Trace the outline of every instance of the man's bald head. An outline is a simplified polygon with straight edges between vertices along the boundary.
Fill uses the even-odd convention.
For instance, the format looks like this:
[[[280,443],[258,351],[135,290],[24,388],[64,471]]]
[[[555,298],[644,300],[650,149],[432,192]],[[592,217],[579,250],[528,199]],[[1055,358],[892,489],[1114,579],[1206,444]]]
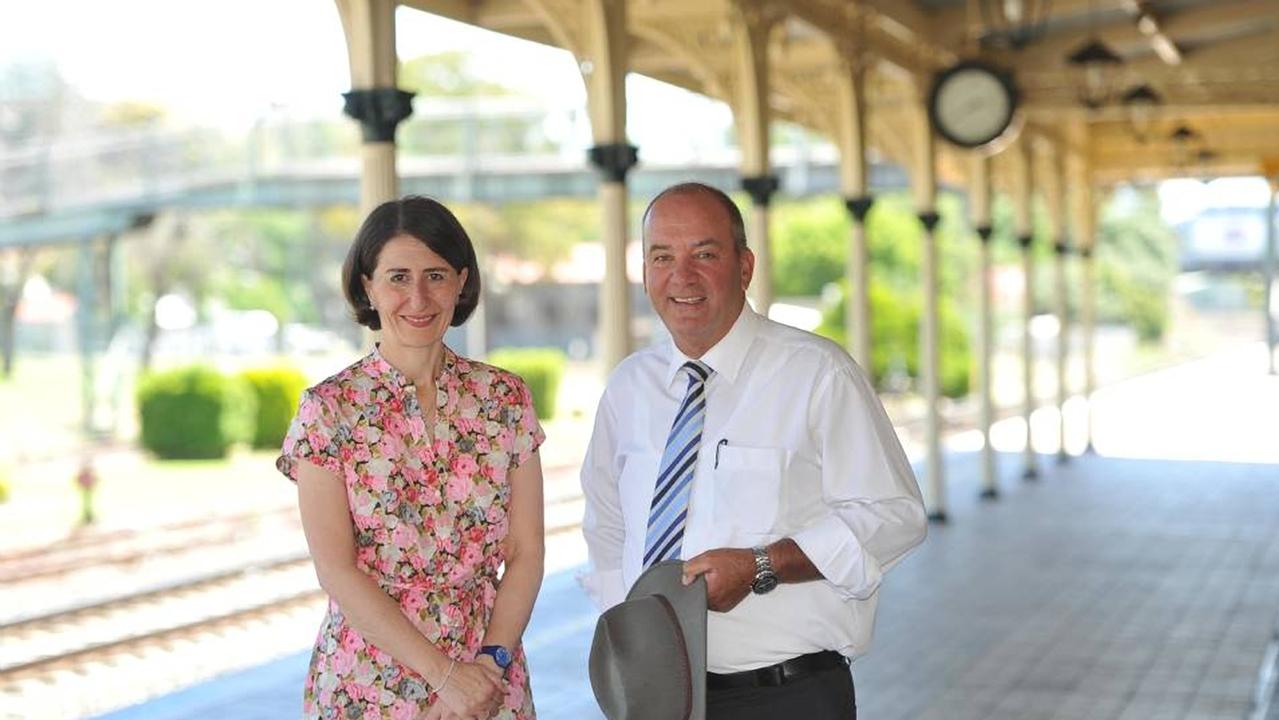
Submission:
[[[684,182],[669,187],[660,192],[647,206],[642,218],[642,230],[647,241],[647,229],[650,217],[655,206],[665,198],[678,195],[700,195],[712,200],[721,207],[726,214],[732,239],[738,254],[748,248],[744,221],[740,210],[728,195],[718,189],[700,182]]]

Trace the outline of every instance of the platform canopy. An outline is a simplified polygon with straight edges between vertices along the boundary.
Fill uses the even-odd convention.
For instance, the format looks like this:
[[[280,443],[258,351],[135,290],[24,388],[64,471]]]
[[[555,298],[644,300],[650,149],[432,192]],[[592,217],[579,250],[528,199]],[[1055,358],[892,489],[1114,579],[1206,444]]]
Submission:
[[[961,59],[980,58],[1010,70],[1021,93],[1027,130],[1084,159],[1095,181],[1106,183],[1181,175],[1258,174],[1279,149],[1279,0],[629,0],[626,4],[629,70],[730,102],[734,92],[733,13],[749,12],[769,18],[769,104],[773,115],[833,135],[835,84],[849,62],[865,64],[869,149],[907,165],[912,136],[906,118],[938,72]],[[405,0],[402,4],[509,35],[568,49],[581,59],[589,57],[584,6],[621,0]],[[1100,42],[1114,59],[1090,67],[1069,60],[1090,42]],[[942,179],[954,179],[961,166],[953,149],[943,148],[939,169]],[[1094,93],[1092,108],[1081,102],[1090,72],[1109,93]]]

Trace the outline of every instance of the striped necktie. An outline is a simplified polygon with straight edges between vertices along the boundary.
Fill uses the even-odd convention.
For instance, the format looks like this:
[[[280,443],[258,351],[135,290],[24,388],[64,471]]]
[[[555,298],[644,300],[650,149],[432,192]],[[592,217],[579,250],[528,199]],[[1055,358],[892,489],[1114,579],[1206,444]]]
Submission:
[[[686,392],[668,435],[655,488],[648,521],[643,567],[647,567],[659,561],[678,558],[681,550],[690,492],[702,435],[706,404],[705,399],[705,384],[713,371],[700,361],[689,361],[681,367],[689,376]]]

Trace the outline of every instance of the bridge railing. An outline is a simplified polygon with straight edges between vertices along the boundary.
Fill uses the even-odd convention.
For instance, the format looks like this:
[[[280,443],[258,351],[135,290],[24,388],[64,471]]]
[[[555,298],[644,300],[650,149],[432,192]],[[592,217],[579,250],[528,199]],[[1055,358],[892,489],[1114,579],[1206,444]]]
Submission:
[[[0,216],[15,216],[56,212],[65,208],[89,206],[123,198],[143,196],[155,197],[188,186],[193,179],[218,175],[229,176],[246,173],[244,151],[218,132],[206,129],[188,129],[179,131],[137,130],[97,134],[32,145],[0,156]]]
[[[97,130],[85,135],[56,138],[10,150],[0,149],[0,217],[45,214],[129,198],[162,198],[197,183],[237,180],[251,184],[254,178],[358,157],[359,134],[354,124],[342,117],[292,117],[283,112],[263,115],[249,130],[235,134],[208,128],[169,129],[152,126]],[[472,158],[495,154],[570,155],[581,158],[584,139],[589,137],[582,111],[571,108],[554,108],[526,98],[480,98],[432,99],[415,103],[415,114],[400,128],[401,154]],[[453,139],[451,148],[439,141],[445,137]]]

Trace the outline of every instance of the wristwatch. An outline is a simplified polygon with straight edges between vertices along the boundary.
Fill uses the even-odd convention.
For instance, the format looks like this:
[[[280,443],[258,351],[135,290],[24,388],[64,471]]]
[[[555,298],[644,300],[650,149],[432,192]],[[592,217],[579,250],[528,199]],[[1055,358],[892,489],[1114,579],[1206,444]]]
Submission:
[[[773,568],[767,549],[763,547],[756,547],[752,549],[754,556],[756,571],[750,587],[753,593],[762,595],[772,591],[779,583],[778,577]]]
[[[509,667],[513,660],[513,655],[506,647],[499,645],[487,645],[481,647],[479,654],[484,655],[489,655],[500,669],[504,671]]]

